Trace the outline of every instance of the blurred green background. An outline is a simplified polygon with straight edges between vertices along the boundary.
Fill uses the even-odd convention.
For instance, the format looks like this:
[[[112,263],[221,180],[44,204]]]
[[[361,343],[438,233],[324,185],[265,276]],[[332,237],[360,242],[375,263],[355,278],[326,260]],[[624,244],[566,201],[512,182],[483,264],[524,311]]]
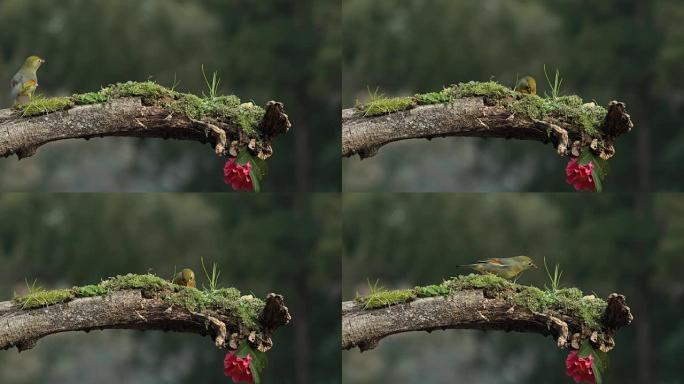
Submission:
[[[544,77],[543,64],[552,73],[558,67],[563,78],[562,94],[576,94],[605,106],[612,100],[625,101],[636,128],[618,140],[605,191],[632,191],[643,188],[659,191],[683,191],[684,135],[681,116],[684,111],[684,78],[679,74],[684,66],[684,2],[677,0],[460,0],[343,0],[343,60],[342,105],[346,108],[353,107],[356,100],[368,100],[368,88],[390,95],[406,95],[435,90],[458,82],[495,80],[512,87],[517,76],[533,75],[537,80],[540,94],[551,91]],[[383,147],[375,157],[361,161],[356,157],[343,160],[343,189],[353,191],[387,190],[402,191],[571,191],[573,187],[566,184],[564,169],[568,159],[557,156],[550,145],[524,141],[468,138],[399,141]],[[637,171],[650,176],[644,185],[637,182],[634,176]]]
[[[0,0],[0,78],[10,79],[28,55],[38,54],[48,61],[39,71],[40,94],[52,96],[95,90],[114,82],[151,79],[170,87],[178,80],[177,90],[199,94],[207,91],[201,70],[203,64],[206,72],[218,71],[221,78],[220,93],[237,95],[244,101],[253,101],[263,107],[268,100],[282,101],[293,125],[292,131],[274,140],[274,153],[269,162],[270,171],[263,186],[264,191],[337,191],[340,187],[340,124],[341,10],[339,0],[276,0],[268,2],[233,0]],[[194,142],[164,141],[156,139],[107,138],[103,139],[62,141],[41,147],[35,156],[18,162],[16,157],[0,160],[0,189],[16,191],[227,191],[231,188],[223,183],[222,172],[223,161],[212,153],[211,149]],[[10,105],[8,92],[0,92],[0,107]]]
[[[348,193],[343,196],[344,252],[342,267],[343,300],[352,300],[356,294],[368,293],[368,280],[391,289],[438,283],[443,279],[470,272],[457,266],[485,258],[530,254],[540,266],[544,257],[551,268],[558,263],[563,273],[561,283],[565,288],[574,286],[603,298],[614,292],[624,293],[635,317],[632,325],[617,332],[615,349],[609,353],[610,365],[604,377],[606,383],[682,383],[681,360],[684,355],[684,284],[681,273],[684,268],[684,194],[635,195],[627,194],[580,195],[576,194],[372,194]],[[406,383],[478,383],[487,384],[540,383],[572,383],[565,373],[566,351],[557,348],[552,338],[531,334],[461,330],[396,334],[382,340],[376,349],[361,353],[357,350],[343,351],[343,382],[351,384],[387,382]],[[517,283],[542,287],[551,284],[542,268],[524,273]]]
[[[264,383],[340,383],[339,319],[341,232],[339,196],[333,194],[299,195],[147,194],[2,194],[0,201],[0,302],[27,291],[25,279],[47,288],[60,288],[92,283],[117,274],[152,272],[170,279],[175,268],[192,267],[198,276],[198,286],[208,283],[201,272],[200,257],[207,263],[216,262],[221,272],[220,286],[232,286],[261,298],[270,292],[282,293],[293,316],[292,322],[274,333],[274,348],[268,353],[269,367],[265,370]],[[215,348],[210,338],[189,334],[109,330],[58,334],[40,340],[35,348],[18,354],[15,349],[0,352],[0,384],[51,383],[225,383],[231,380],[223,375],[223,352]]]

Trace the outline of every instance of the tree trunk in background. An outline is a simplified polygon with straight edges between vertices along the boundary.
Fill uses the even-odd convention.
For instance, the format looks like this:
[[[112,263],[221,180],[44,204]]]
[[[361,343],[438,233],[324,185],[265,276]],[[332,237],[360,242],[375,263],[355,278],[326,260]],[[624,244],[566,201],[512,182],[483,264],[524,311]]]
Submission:
[[[653,204],[652,152],[651,145],[651,131],[653,124],[650,112],[654,110],[658,103],[652,92],[652,80],[655,76],[653,65],[650,61],[653,56],[643,52],[656,52],[658,42],[655,34],[650,34],[650,38],[645,40],[650,47],[646,47],[634,61],[643,71],[638,79],[624,79],[638,81],[637,94],[634,100],[639,100],[640,122],[637,129],[638,191],[635,197],[636,214],[641,224],[655,224]],[[644,263],[639,273],[635,275],[637,285],[635,301],[639,308],[638,312],[634,311],[639,320],[635,323],[637,336],[637,349],[636,353],[639,376],[639,381],[643,384],[656,383],[654,362],[655,351],[652,332],[651,307],[651,298],[655,297],[650,281],[653,260],[648,257],[648,262]],[[639,32],[646,33],[655,30],[653,15],[653,2],[646,0],[634,0],[632,9],[635,24]],[[633,257],[642,257],[650,253],[651,245],[655,245],[658,234],[654,233],[648,240],[642,240]]]

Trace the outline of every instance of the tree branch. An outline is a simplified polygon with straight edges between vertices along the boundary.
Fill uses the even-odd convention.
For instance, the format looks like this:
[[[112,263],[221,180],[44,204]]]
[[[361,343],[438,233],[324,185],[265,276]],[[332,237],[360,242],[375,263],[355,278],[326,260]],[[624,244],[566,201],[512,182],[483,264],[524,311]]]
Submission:
[[[6,157],[16,153],[20,159],[33,155],[40,146],[53,141],[77,138],[88,139],[94,137],[118,136],[190,140],[211,144],[218,155],[225,155],[236,147],[250,145],[251,150],[254,144],[234,123],[217,118],[194,119],[183,114],[171,112],[157,103],[149,103],[142,97],[124,97],[97,104],[78,106],[62,111],[48,113],[40,116],[22,117],[21,111],[10,109],[0,110],[0,156]],[[272,101],[266,105],[266,112],[261,124],[264,128],[262,148],[257,149],[261,158],[267,157],[271,154],[270,140],[275,136],[285,132],[290,128],[290,123],[281,103]]]
[[[449,295],[417,299],[408,302],[375,309],[365,309],[363,304],[353,301],[342,302],[342,350],[357,347],[362,351],[374,348],[381,339],[394,334],[412,331],[431,331],[439,329],[466,329],[511,331],[537,333],[543,335],[552,335],[559,347],[572,347],[577,349],[581,340],[589,339],[601,349],[608,352],[614,345],[613,336],[618,328],[628,325],[632,320],[630,309],[625,305],[624,296],[611,294],[600,327],[593,329],[588,328],[579,313],[550,310],[536,312],[511,303],[499,295],[493,295],[486,289],[469,289],[465,290],[452,291]]]
[[[408,109],[377,116],[364,116],[363,112],[353,108],[342,110],[342,156],[348,157],[358,153],[361,158],[374,156],[380,147],[395,141],[418,138],[430,139],[436,137],[458,136],[467,137],[485,137],[542,141],[544,143],[551,142],[561,155],[566,155],[570,149],[576,156],[580,146],[589,146],[593,140],[583,129],[581,125],[567,121],[561,117],[546,117],[540,120],[511,112],[502,102],[485,97],[464,97],[454,99],[446,103],[412,106]],[[609,105],[608,113],[602,128],[602,136],[601,141],[605,141],[605,151],[601,154],[605,159],[613,155],[612,143],[617,136],[630,130],[633,125],[623,103],[613,101]]]
[[[108,295],[74,299],[67,302],[29,310],[25,310],[13,301],[0,302],[0,349],[8,349],[14,346],[20,351],[32,348],[40,338],[57,333],[71,331],[84,331],[110,329],[157,330],[194,333],[204,336],[210,335],[219,349],[229,346],[236,348],[236,340],[243,337],[248,339],[263,351],[268,350],[272,344],[270,336],[275,329],[290,322],[290,315],[281,295],[269,294],[266,299],[266,305],[260,317],[260,325],[261,332],[257,338],[256,331],[252,331],[247,335],[241,335],[245,330],[237,320],[239,315],[223,310],[209,310],[194,312],[181,306],[172,304],[144,290],[127,290],[112,291]]]

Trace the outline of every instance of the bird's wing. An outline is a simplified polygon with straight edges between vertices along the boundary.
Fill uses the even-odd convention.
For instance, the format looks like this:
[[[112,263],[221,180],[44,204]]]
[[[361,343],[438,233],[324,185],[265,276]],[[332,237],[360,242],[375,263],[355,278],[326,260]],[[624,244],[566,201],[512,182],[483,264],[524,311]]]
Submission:
[[[488,264],[498,266],[502,266],[504,265],[503,261],[499,258],[489,258],[491,259],[486,259],[477,261],[477,263],[484,264]]]
[[[21,93],[23,80],[23,76],[19,73],[16,73],[10,81],[10,86],[11,92],[10,90],[11,99],[15,100],[17,96]]]

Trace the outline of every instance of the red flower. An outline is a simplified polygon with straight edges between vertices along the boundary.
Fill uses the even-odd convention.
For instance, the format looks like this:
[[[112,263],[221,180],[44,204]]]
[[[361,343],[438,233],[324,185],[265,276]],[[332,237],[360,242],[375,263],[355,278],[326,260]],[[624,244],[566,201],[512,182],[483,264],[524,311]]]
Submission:
[[[569,353],[566,359],[566,374],[571,377],[572,377],[576,384],[583,382],[591,384],[595,384],[595,378],[592,367],[593,365],[593,358],[591,354],[585,357],[577,357],[578,351],[574,350]]]
[[[568,184],[572,184],[576,190],[586,190],[595,191],[596,189],[595,183],[592,175],[593,165],[591,162],[584,165],[578,165],[578,157],[573,157],[566,166],[566,174],[567,178],[566,180]]]
[[[251,177],[250,178],[251,167],[251,163],[248,162],[243,165],[236,164],[236,160],[234,157],[230,157],[227,161],[224,167],[224,182],[230,185],[235,190],[248,190],[250,191],[254,189]]]
[[[253,380],[252,374],[250,369],[251,359],[251,355],[248,354],[244,357],[237,357],[234,351],[227,353],[224,360],[224,372],[225,376],[229,376],[236,383],[243,381],[252,384]]]

